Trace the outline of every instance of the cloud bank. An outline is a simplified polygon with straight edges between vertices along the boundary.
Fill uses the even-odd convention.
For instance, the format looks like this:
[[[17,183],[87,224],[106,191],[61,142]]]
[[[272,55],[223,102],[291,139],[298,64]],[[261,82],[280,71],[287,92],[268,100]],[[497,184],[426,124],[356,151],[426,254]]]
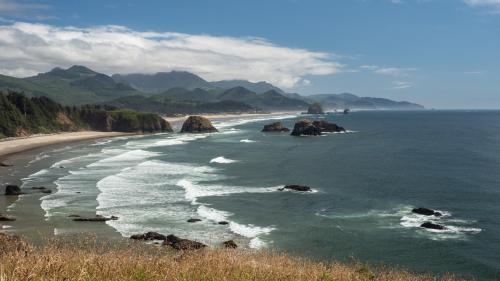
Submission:
[[[22,77],[46,71],[56,66],[67,67],[76,64],[84,65],[104,73],[152,73],[161,71],[182,70],[193,72],[209,80],[236,79],[244,79],[252,81],[268,81],[281,87],[288,88],[307,82],[303,77],[307,75],[326,75],[338,73],[343,65],[333,61],[333,54],[311,51],[304,49],[283,47],[260,38],[219,37],[207,35],[197,35],[169,32],[149,32],[137,31],[121,26],[102,26],[89,28],[69,27],[61,27],[43,24],[17,22],[12,24],[0,26],[0,73]]]

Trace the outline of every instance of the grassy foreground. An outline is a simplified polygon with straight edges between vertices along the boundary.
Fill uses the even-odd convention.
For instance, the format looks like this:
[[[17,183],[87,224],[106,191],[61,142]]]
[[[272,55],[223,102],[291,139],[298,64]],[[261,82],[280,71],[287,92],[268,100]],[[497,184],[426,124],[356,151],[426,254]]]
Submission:
[[[136,243],[123,247],[100,245],[88,241],[75,243],[61,242],[49,242],[46,246],[33,247],[21,238],[0,233],[0,280],[140,280],[278,280],[382,280],[390,281],[425,280],[457,280],[450,276],[436,278],[426,275],[417,275],[401,270],[382,269],[374,271],[363,265],[346,265],[338,263],[320,263],[276,253],[226,249],[203,250],[195,252],[175,252],[165,247],[142,246]]]

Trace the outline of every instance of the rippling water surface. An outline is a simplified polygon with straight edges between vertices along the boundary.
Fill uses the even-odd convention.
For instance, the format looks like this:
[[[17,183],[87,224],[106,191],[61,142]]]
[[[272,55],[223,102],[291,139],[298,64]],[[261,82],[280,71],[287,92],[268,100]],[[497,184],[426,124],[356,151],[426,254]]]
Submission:
[[[428,111],[423,112],[357,112],[347,115],[335,115],[324,117],[349,129],[349,133],[327,135],[319,137],[293,137],[283,133],[260,133],[262,126],[270,121],[265,118],[215,122],[221,133],[193,135],[167,134],[113,139],[42,154],[35,161],[46,161],[58,155],[57,163],[24,179],[26,186],[54,182],[58,191],[40,200],[49,224],[73,214],[94,213],[119,216],[120,220],[107,222],[124,236],[149,231],[174,234],[213,244],[232,238],[251,248],[271,247],[315,258],[348,260],[352,256],[363,261],[401,265],[415,270],[450,271],[475,274],[491,280],[500,269],[500,112]],[[314,193],[281,192],[277,189],[286,184],[306,184],[314,188]],[[441,218],[430,218],[410,213],[413,207],[429,207],[444,213]],[[446,226],[445,230],[429,230],[418,227],[426,220]],[[292,128],[296,116],[282,116],[284,124]],[[188,218],[202,218],[200,223],[186,223]],[[65,232],[64,224],[58,223],[57,232]],[[218,225],[218,221],[228,221],[228,225]]]

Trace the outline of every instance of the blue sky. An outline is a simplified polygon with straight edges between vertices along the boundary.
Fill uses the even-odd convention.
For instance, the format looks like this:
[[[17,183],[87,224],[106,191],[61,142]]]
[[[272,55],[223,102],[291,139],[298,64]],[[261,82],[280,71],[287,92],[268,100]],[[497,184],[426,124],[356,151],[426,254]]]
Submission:
[[[209,80],[230,79],[268,80],[289,91],[305,94],[350,92],[362,96],[373,96],[412,101],[436,108],[500,108],[500,0],[296,0],[240,1],[236,0],[174,1],[18,1],[0,0],[0,25],[4,26],[0,38],[15,38],[0,43],[4,55],[0,55],[0,72],[9,75],[24,76],[56,66],[68,66],[74,63],[82,63],[105,73],[150,72],[177,69],[192,71]],[[63,41],[69,33],[76,34],[79,40]],[[124,43],[110,49],[113,42]],[[122,51],[124,55],[113,57]],[[57,50],[63,52],[58,58]]]

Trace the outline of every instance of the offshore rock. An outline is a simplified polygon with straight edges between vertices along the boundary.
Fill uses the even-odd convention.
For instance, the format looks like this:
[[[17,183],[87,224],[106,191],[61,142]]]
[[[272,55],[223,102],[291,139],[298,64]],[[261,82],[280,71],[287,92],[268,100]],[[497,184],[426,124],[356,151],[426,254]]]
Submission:
[[[201,116],[190,116],[183,124],[181,131],[181,133],[207,133],[218,132],[218,131],[212,124],[209,119],[206,118]]]

